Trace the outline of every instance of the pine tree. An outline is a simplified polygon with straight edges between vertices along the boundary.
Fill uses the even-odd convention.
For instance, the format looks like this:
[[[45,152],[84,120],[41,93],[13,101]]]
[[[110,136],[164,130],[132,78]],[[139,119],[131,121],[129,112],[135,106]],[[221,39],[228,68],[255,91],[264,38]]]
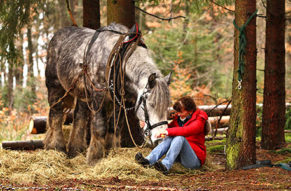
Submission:
[[[285,117],[285,57],[285,0],[276,0],[278,1],[267,0],[267,8],[266,31],[265,65],[264,96],[263,107],[262,130],[262,139],[261,144],[262,148],[267,149],[275,149],[280,148],[284,145],[285,141],[284,133]]]
[[[227,169],[237,169],[243,166],[255,163],[256,157],[255,137],[256,125],[256,17],[252,17],[256,10],[256,0],[251,0],[247,1],[243,0],[235,0],[235,23],[237,26],[235,29],[234,56],[234,67],[232,91],[232,107],[230,119],[230,127],[228,132],[226,152],[227,164]],[[246,42],[240,41],[239,39],[239,35],[244,35],[239,33],[238,27],[242,28],[246,26],[245,30],[244,30]],[[239,52],[243,51],[240,46],[242,46],[242,42],[245,46],[245,55],[239,55]],[[241,88],[239,82],[242,79]],[[250,23],[247,23],[248,19]]]

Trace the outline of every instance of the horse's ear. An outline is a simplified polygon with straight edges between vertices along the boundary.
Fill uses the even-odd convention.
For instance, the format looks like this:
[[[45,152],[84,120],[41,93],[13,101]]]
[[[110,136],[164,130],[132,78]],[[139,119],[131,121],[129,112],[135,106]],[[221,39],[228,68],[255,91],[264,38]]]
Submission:
[[[166,76],[164,78],[168,85],[170,85],[171,81],[171,78],[172,72],[171,72]]]
[[[138,31],[137,32],[137,27],[136,26],[138,25],[134,24],[130,29],[129,32],[132,33],[137,33]]]
[[[148,80],[148,84],[150,89],[151,89],[155,86],[156,82],[156,73],[153,73],[149,76]]]
[[[129,34],[130,39],[136,36],[137,33],[139,33],[138,29],[138,25],[136,24],[134,24],[129,31],[130,35]]]

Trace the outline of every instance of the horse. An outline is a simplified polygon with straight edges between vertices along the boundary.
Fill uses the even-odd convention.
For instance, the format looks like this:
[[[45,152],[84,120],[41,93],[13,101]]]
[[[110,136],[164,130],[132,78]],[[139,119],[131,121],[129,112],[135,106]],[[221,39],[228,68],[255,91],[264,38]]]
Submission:
[[[57,31],[49,43],[48,49],[47,62],[45,71],[46,85],[48,92],[48,102],[50,107],[48,117],[47,130],[44,141],[43,140],[45,149],[54,149],[65,152],[72,157],[87,150],[86,156],[88,164],[95,165],[99,160],[105,156],[107,151],[111,148],[120,146],[120,133],[118,121],[121,117],[126,118],[127,110],[133,110],[137,118],[146,122],[146,124],[143,130],[145,135],[149,135],[150,142],[154,142],[157,140],[155,133],[161,128],[166,128],[167,114],[167,109],[170,103],[169,87],[171,75],[163,76],[152,58],[151,53],[141,39],[141,35],[136,26],[129,30],[128,28],[120,24],[113,23],[108,26],[103,27],[98,30],[73,26],[64,28]],[[73,126],[67,145],[62,132],[62,126],[65,112],[70,109],[74,109],[73,122]],[[135,48],[125,48],[133,46]],[[122,55],[127,58],[122,59]]]

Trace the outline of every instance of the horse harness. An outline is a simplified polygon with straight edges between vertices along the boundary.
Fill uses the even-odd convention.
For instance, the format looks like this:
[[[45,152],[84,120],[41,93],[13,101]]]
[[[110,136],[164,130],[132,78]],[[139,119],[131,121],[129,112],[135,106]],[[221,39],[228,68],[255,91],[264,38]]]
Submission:
[[[137,24],[127,33],[123,33],[118,31],[105,29],[101,28],[96,30],[90,41],[87,46],[88,47],[84,54],[84,58],[83,63],[79,64],[82,66],[82,70],[78,76],[73,82],[71,86],[61,98],[55,103],[51,107],[53,107],[64,99],[68,94],[68,93],[74,89],[75,85],[83,73],[85,88],[85,93],[87,105],[90,110],[95,113],[100,111],[103,105],[107,93],[109,90],[111,99],[114,105],[114,132],[115,134],[118,123],[121,111],[123,107],[126,121],[131,138],[133,142],[136,147],[140,147],[135,142],[132,136],[127,116],[127,111],[135,108],[134,106],[129,108],[126,107],[125,102],[125,92],[124,88],[125,82],[125,74],[126,64],[128,59],[136,48],[137,46],[141,46],[147,48],[143,42],[141,38],[141,34],[138,30],[138,26]],[[100,33],[106,31],[115,33],[121,35],[117,42],[114,46],[109,56],[106,66],[105,74],[106,84],[106,88],[98,88],[95,86],[88,73],[88,67],[87,58],[92,47],[94,43],[97,39]],[[145,117],[145,122],[148,128],[144,132],[146,136],[150,136],[150,131],[156,127],[167,124],[169,123],[166,121],[162,121],[152,125],[150,124],[148,111],[146,105],[147,95],[150,91],[147,84],[146,89],[143,93],[139,99],[139,103],[135,110],[136,112],[142,103]],[[97,110],[92,109],[88,102],[88,95],[86,83],[86,77],[94,91],[103,91],[103,97],[101,102]],[[116,122],[115,103],[116,101],[120,107],[118,116]],[[117,90],[116,86],[120,86],[120,91]]]
[[[145,119],[145,123],[146,123],[148,128],[144,132],[146,136],[150,136],[150,131],[156,127],[163,125],[167,125],[169,123],[166,121],[162,121],[152,125],[151,124],[149,120],[149,116],[146,103],[147,97],[149,95],[147,95],[150,91],[149,87],[148,89],[148,85],[147,83],[145,91],[142,94],[139,99],[138,105],[137,106],[135,110],[136,112],[142,103],[143,105],[142,109],[144,110]]]

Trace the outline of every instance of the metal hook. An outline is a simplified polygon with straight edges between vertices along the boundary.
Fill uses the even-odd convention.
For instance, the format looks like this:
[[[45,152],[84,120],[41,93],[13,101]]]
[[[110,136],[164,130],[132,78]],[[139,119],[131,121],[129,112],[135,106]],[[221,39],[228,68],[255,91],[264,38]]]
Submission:
[[[238,84],[237,89],[240,90],[241,90],[242,86],[242,80],[238,80]]]

